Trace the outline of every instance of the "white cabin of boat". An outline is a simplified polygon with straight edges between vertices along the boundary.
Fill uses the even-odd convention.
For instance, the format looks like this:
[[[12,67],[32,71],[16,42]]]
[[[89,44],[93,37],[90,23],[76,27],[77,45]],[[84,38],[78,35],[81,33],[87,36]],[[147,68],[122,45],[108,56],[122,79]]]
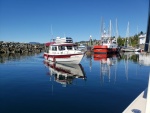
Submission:
[[[81,53],[80,51],[77,51],[77,45],[73,43],[73,41],[71,37],[67,37],[63,38],[57,37],[54,44],[53,44],[49,46],[49,53],[55,55],[53,54],[57,55],[68,54]]]

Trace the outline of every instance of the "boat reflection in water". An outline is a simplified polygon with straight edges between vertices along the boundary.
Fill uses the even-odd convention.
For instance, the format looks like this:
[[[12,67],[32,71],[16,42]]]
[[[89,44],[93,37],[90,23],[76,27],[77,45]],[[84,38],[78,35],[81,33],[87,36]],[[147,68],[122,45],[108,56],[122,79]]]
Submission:
[[[140,67],[141,65],[144,66],[150,66],[150,53],[142,52],[128,52],[124,53],[121,55],[123,59],[129,60],[139,63]]]
[[[139,54],[139,64],[142,65],[146,66],[150,66],[150,54],[146,53],[148,54]]]
[[[81,79],[86,80],[86,78],[85,73],[81,64],[66,64],[68,65],[64,64],[62,64],[46,61],[44,61],[44,64],[47,65],[45,66],[49,68],[49,72],[51,77],[53,76],[54,77],[54,81],[56,81],[58,83],[62,84],[63,87],[66,87],[67,84],[73,84],[73,80],[76,79]]]
[[[115,75],[114,73],[116,79],[116,70],[117,66],[116,68],[117,64],[116,66],[117,60],[117,55],[115,54],[94,54],[93,56],[95,61],[100,61],[100,76],[101,82],[104,82],[104,79],[106,75],[108,77],[108,81],[110,82],[111,74],[111,67],[113,66],[115,71]],[[114,80],[116,80],[115,78]]]

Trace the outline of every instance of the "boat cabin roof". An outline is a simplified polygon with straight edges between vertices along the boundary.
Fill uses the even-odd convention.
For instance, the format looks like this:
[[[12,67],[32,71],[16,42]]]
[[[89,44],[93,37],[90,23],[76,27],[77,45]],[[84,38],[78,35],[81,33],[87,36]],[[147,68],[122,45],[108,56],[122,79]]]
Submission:
[[[56,43],[51,45],[52,46],[77,46],[77,44],[71,43],[63,43],[59,44]]]
[[[55,43],[56,42],[49,42],[45,43],[45,46],[49,46]]]

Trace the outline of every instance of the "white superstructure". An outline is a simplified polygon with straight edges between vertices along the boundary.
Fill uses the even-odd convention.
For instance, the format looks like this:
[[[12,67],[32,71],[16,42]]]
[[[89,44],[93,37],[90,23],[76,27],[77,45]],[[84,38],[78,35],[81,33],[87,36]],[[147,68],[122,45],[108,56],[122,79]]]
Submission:
[[[141,34],[139,37],[139,44],[145,44],[146,36],[146,34]]]

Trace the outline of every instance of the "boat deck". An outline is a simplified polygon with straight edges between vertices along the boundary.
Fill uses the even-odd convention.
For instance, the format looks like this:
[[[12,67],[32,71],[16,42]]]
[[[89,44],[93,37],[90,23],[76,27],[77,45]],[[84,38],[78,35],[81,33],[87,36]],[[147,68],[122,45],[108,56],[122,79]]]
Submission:
[[[147,88],[132,102],[123,112],[124,113],[145,113],[147,100]]]

